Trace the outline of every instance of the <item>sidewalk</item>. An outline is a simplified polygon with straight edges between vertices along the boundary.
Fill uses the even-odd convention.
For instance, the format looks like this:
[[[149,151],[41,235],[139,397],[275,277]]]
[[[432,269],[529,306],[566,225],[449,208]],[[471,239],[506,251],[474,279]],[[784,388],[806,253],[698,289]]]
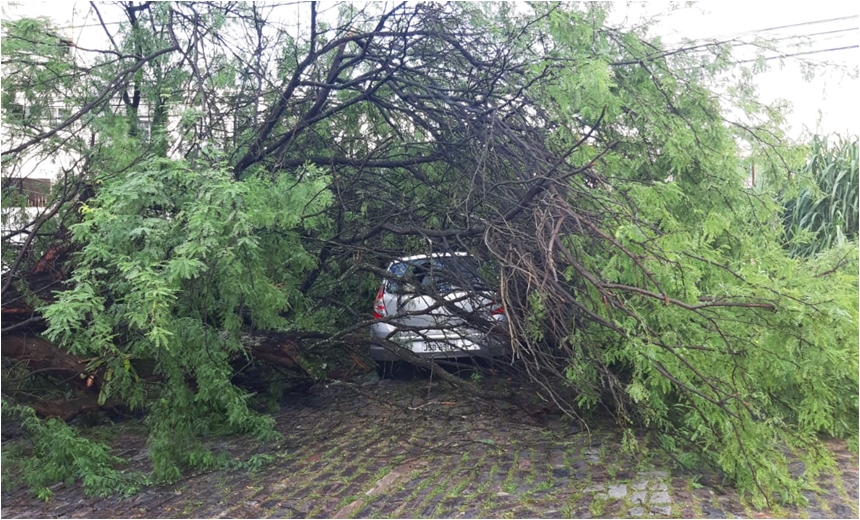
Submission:
[[[86,498],[78,487],[57,486],[53,500],[43,504],[23,490],[2,493],[2,517],[211,517],[234,518],[333,517],[560,518],[567,517],[858,518],[858,459],[839,442],[832,442],[840,463],[840,472],[820,479],[821,494],[808,493],[808,506],[757,512],[742,503],[732,489],[721,485],[713,476],[683,474],[671,469],[659,452],[637,461],[621,453],[618,435],[612,430],[583,432],[556,417],[542,425],[516,408],[476,400],[451,392],[446,384],[427,381],[387,381],[320,387],[285,404],[276,417],[283,441],[259,446],[240,438],[217,441],[216,449],[269,462],[259,467],[248,463],[243,469],[221,470],[188,477],[173,485],[148,488],[132,498]],[[144,437],[123,435],[123,452],[142,468],[147,465]]]

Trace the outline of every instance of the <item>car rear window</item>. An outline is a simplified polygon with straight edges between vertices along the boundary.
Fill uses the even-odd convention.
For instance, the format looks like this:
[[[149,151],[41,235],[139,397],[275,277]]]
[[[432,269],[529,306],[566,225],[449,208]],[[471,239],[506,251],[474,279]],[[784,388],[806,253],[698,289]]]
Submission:
[[[486,285],[481,279],[478,273],[478,266],[474,259],[469,257],[456,256],[455,257],[428,258],[394,263],[389,267],[389,271],[393,276],[405,279],[405,283],[388,279],[387,284],[387,292],[397,294],[412,292],[438,292],[443,294],[462,289],[477,290],[486,290]],[[415,289],[408,287],[409,283],[414,285]]]

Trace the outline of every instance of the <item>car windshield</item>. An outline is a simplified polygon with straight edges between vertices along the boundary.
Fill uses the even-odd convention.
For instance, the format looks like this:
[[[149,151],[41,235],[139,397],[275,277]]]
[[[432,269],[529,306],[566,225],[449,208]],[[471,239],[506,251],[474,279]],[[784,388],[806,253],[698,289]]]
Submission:
[[[394,263],[389,269],[390,273],[399,278],[405,279],[407,283],[401,283],[395,280],[388,280],[388,292],[397,294],[415,292],[418,286],[422,286],[424,292],[436,292],[443,294],[466,288],[473,290],[486,290],[486,285],[478,274],[478,266],[473,258],[462,256],[452,256],[450,257],[426,258]],[[407,286],[411,283],[415,285],[415,289]]]

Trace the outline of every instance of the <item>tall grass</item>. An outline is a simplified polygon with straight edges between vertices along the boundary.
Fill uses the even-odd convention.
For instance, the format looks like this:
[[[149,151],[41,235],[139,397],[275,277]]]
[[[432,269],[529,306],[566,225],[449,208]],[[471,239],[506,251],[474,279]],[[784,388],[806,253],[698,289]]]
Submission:
[[[785,208],[784,221],[787,243],[792,254],[796,256],[810,256],[849,240],[856,240],[858,235],[858,206],[860,202],[860,176],[858,172],[858,142],[856,137],[850,140],[838,136],[834,142],[829,142],[827,137],[815,136],[812,141],[810,157],[800,175],[809,182],[795,198],[784,201]]]

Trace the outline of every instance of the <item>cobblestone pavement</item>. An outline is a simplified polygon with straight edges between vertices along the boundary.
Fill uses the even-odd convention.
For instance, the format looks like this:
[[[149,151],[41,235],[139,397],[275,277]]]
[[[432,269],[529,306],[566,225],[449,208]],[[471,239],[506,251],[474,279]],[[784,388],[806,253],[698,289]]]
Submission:
[[[364,381],[315,387],[311,393],[290,399],[275,416],[283,440],[262,445],[241,437],[217,441],[213,448],[247,462],[235,469],[212,471],[190,476],[172,485],[150,487],[131,497],[87,498],[78,486],[56,485],[54,499],[42,503],[24,489],[2,491],[2,518],[39,517],[97,518],[102,517],[210,517],[214,518],[349,517],[543,518],[640,517],[766,518],[771,517],[816,518],[858,518],[858,458],[840,442],[829,443],[837,455],[840,469],[817,480],[818,490],[808,492],[809,503],[799,508],[778,507],[765,511],[754,510],[712,475],[693,475],[673,469],[657,451],[634,459],[621,453],[619,436],[610,429],[595,428],[588,433],[555,416],[540,421],[505,403],[480,401],[452,392],[447,384],[426,380],[410,381]],[[119,425],[118,454],[131,458],[133,467],[147,468],[144,436]]]

